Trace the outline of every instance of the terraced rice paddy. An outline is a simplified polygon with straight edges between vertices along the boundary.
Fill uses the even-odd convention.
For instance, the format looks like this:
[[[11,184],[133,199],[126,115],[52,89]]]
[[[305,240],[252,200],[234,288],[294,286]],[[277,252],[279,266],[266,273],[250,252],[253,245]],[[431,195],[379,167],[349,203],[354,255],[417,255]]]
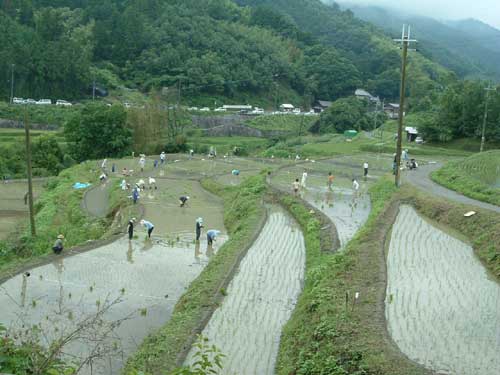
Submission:
[[[454,164],[474,179],[477,179],[483,183],[492,187],[500,188],[500,151],[492,151],[480,154],[467,158],[465,161]]]
[[[326,188],[310,188],[304,195],[304,199],[318,209],[325,213],[334,223],[338,233],[341,247],[342,248],[354,237],[357,232],[364,224],[368,218],[371,208],[370,199],[368,194],[356,194],[350,189],[337,189],[330,191]]]
[[[0,240],[4,239],[16,229],[19,225],[23,225],[25,220],[28,216],[28,207],[24,202],[24,196],[28,189],[27,182],[19,182],[13,181],[6,184],[4,183],[0,184]],[[34,198],[36,199],[44,190],[44,182],[40,180],[34,180]]]
[[[500,373],[500,285],[491,279],[469,245],[438,229],[420,217],[412,207],[402,206],[392,232],[387,259],[388,282],[386,304],[386,316],[390,334],[403,353],[413,360],[441,374],[480,375],[496,375]]]
[[[224,368],[221,374],[257,374],[262,375],[273,374],[282,328],[291,315],[303,284],[305,261],[305,248],[302,233],[295,222],[279,208],[273,207],[270,212],[268,220],[259,236],[241,263],[238,271],[227,290],[227,294],[221,307],[217,309],[203,332],[210,342],[218,347],[227,356],[223,361]]]
[[[145,231],[137,225],[137,238],[130,243],[126,238],[88,252],[65,258],[61,257],[55,263],[30,270],[31,276],[27,278],[20,275],[9,280],[0,287],[0,321],[9,326],[18,327],[24,322],[30,324],[41,324],[49,334],[48,339],[75,327],[76,322],[96,311],[106,300],[121,297],[122,301],[105,315],[108,322],[130,317],[115,332],[115,339],[123,348],[123,358],[115,355],[93,364],[93,375],[103,375],[118,374],[127,356],[133,352],[146,335],[167,322],[177,301],[194,279],[198,276],[210,259],[227,239],[224,228],[222,202],[216,197],[203,190],[197,181],[158,179],[158,190],[148,190],[142,194],[142,202],[145,206],[145,218],[155,223],[152,242],[145,240]],[[195,244],[194,237],[195,220],[199,216],[204,217],[206,229],[217,229],[223,232],[213,246],[208,246],[203,235],[201,243]],[[83,358],[93,347],[91,342],[77,342],[67,351],[78,358]],[[182,194],[191,195],[191,201],[186,208],[179,208],[178,197]],[[91,374],[88,366],[82,374]]]

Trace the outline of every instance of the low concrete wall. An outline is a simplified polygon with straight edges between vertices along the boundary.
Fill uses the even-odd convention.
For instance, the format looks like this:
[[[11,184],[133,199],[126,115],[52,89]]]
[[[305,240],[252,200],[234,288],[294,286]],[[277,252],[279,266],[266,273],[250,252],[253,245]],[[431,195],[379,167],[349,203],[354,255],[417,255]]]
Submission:
[[[0,128],[20,129],[24,128],[24,123],[20,121],[5,119],[0,119]],[[51,124],[46,124],[30,123],[30,128],[34,130],[58,130],[59,128],[58,126]]]

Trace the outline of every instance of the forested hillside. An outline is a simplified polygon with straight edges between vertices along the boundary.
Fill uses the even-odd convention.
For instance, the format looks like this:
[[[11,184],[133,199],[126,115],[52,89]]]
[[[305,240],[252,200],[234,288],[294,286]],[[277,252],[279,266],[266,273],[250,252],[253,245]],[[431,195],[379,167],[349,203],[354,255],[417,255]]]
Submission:
[[[198,98],[230,98],[262,97],[271,102],[278,101],[278,94],[294,98],[302,97],[300,105],[318,98],[332,100],[351,94],[356,87],[363,86],[385,98],[397,98],[400,60],[398,50],[387,37],[350,13],[323,4],[318,0],[242,0],[235,2],[228,0],[102,0],[2,0],[0,14],[0,83],[0,97],[7,99],[10,94],[10,75],[14,70],[15,96],[77,99],[90,95],[93,80],[108,89],[123,87],[138,89],[143,92],[174,86],[181,88],[183,100],[189,102]],[[416,54],[413,58],[412,73],[416,79],[410,81],[409,94],[420,101],[426,97],[428,89],[438,87],[450,79],[447,71]]]
[[[478,21],[472,20],[449,22],[443,22],[427,17],[403,14],[396,11],[375,6],[361,6],[353,3],[343,2],[342,6],[351,10],[359,18],[372,23],[386,31],[395,35],[399,34],[403,24],[412,24],[413,36],[419,40],[418,50],[426,57],[454,71],[459,76],[463,78],[471,78],[494,79],[500,82],[500,65],[496,62],[500,61],[500,31]]]

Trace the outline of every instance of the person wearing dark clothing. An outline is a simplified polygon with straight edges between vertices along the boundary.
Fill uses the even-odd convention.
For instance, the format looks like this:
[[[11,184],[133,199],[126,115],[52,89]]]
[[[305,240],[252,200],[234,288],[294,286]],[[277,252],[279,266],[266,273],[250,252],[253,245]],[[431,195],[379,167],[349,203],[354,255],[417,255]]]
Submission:
[[[196,220],[196,241],[199,241],[201,234],[201,230],[203,227],[203,219],[201,217]]]
[[[184,207],[186,203],[187,203],[190,198],[189,196],[181,196],[179,199],[180,207]]]
[[[129,240],[131,240],[133,239],[134,231],[134,225],[136,220],[137,219],[133,218],[128,222],[128,234]]]
[[[59,254],[63,251],[64,245],[63,247],[63,242],[64,236],[61,234],[57,236],[57,239],[54,244],[53,248],[52,248],[55,254]]]

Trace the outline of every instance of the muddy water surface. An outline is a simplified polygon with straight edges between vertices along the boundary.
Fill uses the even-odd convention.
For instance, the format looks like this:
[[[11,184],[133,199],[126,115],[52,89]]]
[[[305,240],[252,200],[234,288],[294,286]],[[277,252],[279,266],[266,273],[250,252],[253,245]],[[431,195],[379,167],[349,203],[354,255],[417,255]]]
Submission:
[[[390,334],[403,353],[413,360],[442,374],[479,375],[500,375],[500,285],[489,276],[469,245],[443,232],[421,218],[414,209],[408,206],[402,206],[391,236],[387,262],[388,282],[386,304],[386,316]]]
[[[127,356],[133,352],[145,336],[167,322],[177,301],[189,285],[200,273],[227,238],[223,224],[222,203],[218,198],[204,191],[196,181],[158,180],[158,190],[144,191],[142,195],[146,218],[155,224],[152,241],[145,240],[146,231],[137,224],[136,239],[131,242],[124,238],[106,246],[68,258],[60,258],[57,262],[30,270],[30,277],[16,276],[0,286],[0,322],[17,329],[22,323],[41,324],[52,338],[75,327],[76,322],[96,311],[98,305],[102,306],[107,298],[112,299],[121,297],[122,301],[111,309],[106,316],[109,322],[129,317],[116,331],[115,341],[122,344],[123,358],[115,356],[94,364],[93,374],[103,375],[118,374]],[[199,216],[204,217],[206,229],[218,229],[223,232],[212,248],[208,247],[204,235],[200,244],[195,245],[194,236],[195,219]],[[93,346],[88,342],[77,342],[67,349],[70,355],[83,358]],[[186,208],[179,208],[178,197],[183,194],[191,195],[191,201]],[[83,374],[90,374],[90,369],[86,368]]]
[[[270,212],[268,220],[257,240],[241,263],[238,271],[227,290],[228,294],[220,308],[215,311],[203,334],[227,356],[223,361],[224,368],[221,374],[260,375],[273,374],[280,341],[281,329],[291,315],[303,284],[305,261],[305,248],[302,233],[295,222],[279,208],[273,207]],[[194,353],[190,353],[190,362]]]
[[[334,223],[338,233],[341,247],[343,247],[354,237],[357,232],[364,224],[368,218],[371,208],[370,198],[368,194],[360,193],[356,193],[351,189],[344,189],[336,188],[330,192],[327,188],[321,189],[310,188],[303,195],[304,199],[318,209],[324,212]]]

